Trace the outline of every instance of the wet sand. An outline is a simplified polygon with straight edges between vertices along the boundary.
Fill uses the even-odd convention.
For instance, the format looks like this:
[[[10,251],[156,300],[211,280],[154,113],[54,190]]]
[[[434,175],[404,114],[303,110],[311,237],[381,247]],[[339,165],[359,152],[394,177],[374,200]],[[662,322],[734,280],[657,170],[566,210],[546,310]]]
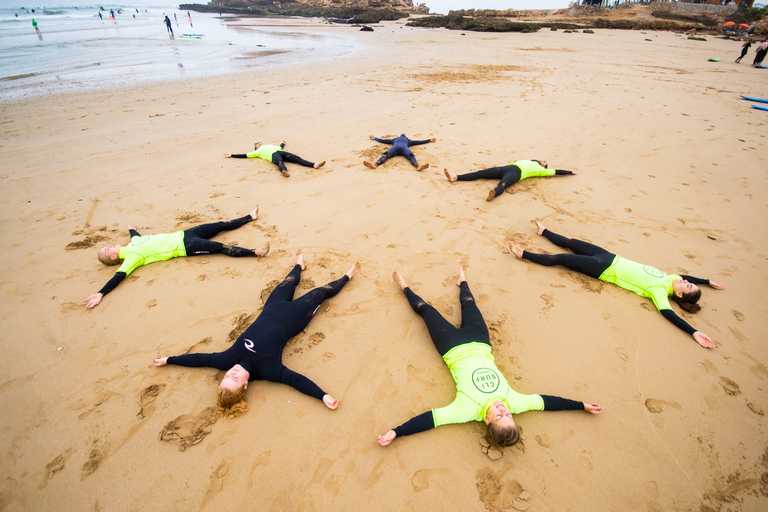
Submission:
[[[738,94],[765,96],[765,71],[733,63],[741,44],[709,37],[702,43],[675,34],[596,30],[594,34],[541,31],[535,34],[488,34],[407,28],[388,22],[369,34],[330,25],[321,30],[356,37],[363,49],[348,58],[203,79],[4,101],[0,113],[1,149],[2,317],[0,503],[1,510],[209,510],[254,507],[260,510],[567,510],[764,510],[768,493],[766,304],[766,113],[752,109]],[[493,461],[483,450],[480,424],[448,426],[379,446],[375,436],[453,398],[455,383],[391,277],[393,269],[454,323],[459,323],[458,265],[468,265],[468,280],[490,329],[497,363],[516,390],[602,403],[604,414],[529,412],[518,417],[523,441]],[[335,412],[284,385],[253,381],[246,394],[250,412],[236,419],[216,419],[214,389],[223,371],[151,366],[154,356],[223,350],[260,309],[267,292],[288,273],[300,247],[307,265],[298,294],[341,276],[355,260],[363,264],[360,272],[284,350],[285,365],[308,376],[341,402]],[[718,347],[707,351],[659,315],[647,299],[560,268],[546,268],[515,260],[506,247],[509,241],[532,250],[554,252],[556,247],[535,234],[535,216],[556,232],[585,239],[646,265],[723,282],[725,290],[703,289],[701,313],[681,316],[712,338]],[[95,259],[98,246],[128,242],[127,224],[136,224],[142,234],[167,232],[244,215],[259,204],[259,220],[216,239],[252,248],[271,242],[271,254],[257,260],[205,255],[141,267],[91,311],[81,301],[100,289],[114,272]],[[442,168],[458,174],[525,158],[546,158],[553,168],[579,168],[580,175],[525,180],[491,202],[484,201],[492,182],[447,183]],[[246,152],[255,141],[288,143],[286,150],[327,165],[316,171],[289,164],[290,179],[266,161],[225,159],[222,154]],[[419,174],[400,156],[371,171],[362,165],[386,149],[367,137],[404,134],[417,139],[436,137],[438,142],[413,148],[417,159],[431,167]]]

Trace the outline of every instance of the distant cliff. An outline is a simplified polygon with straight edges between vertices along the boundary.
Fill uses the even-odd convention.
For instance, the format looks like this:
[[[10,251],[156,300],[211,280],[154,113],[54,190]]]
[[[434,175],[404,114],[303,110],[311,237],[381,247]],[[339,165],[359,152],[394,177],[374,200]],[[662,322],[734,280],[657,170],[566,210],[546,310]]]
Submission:
[[[349,18],[356,16],[354,22],[359,23],[377,23],[383,20],[395,20],[407,17],[411,14],[427,14],[429,9],[426,5],[422,6],[410,7],[411,2],[407,0],[220,0],[216,0],[205,4],[182,4],[178,7],[182,10],[192,10],[198,12],[228,13],[243,16],[261,17],[278,16],[294,16],[340,18]]]

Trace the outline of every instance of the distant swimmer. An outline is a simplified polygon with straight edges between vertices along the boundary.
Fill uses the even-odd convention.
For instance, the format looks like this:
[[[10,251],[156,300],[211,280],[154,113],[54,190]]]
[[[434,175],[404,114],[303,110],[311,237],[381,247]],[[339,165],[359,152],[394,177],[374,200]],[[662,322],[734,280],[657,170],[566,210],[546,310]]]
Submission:
[[[42,34],[38,27],[37,23],[35,19],[32,19],[31,21],[34,28],[39,38],[42,39]]]
[[[538,235],[543,236],[557,246],[568,249],[575,254],[566,253],[553,255],[532,253],[509,244],[511,252],[519,259],[525,259],[544,266],[560,266],[615,285],[644,297],[651,299],[658,311],[670,322],[693,337],[697,343],[706,348],[716,347],[707,335],[695,329],[673,312],[669,299],[675,300],[681,308],[690,313],[694,313],[702,309],[696,303],[700,299],[701,291],[697,285],[704,284],[716,289],[721,289],[725,287],[711,280],[684,275],[667,274],[653,267],[633,262],[587,242],[576,239],[570,239],[550,231],[536,218]]]
[[[283,141],[279,146],[269,145],[265,145],[260,142],[254,143],[254,151],[243,154],[225,154],[225,158],[260,158],[273,163],[277,166],[284,177],[289,177],[290,175],[286,167],[284,162],[294,163],[307,167],[318,169],[325,165],[325,161],[315,163],[305,160],[298,156],[283,150],[287,142]]]
[[[437,142],[435,138],[413,141],[407,138],[405,134],[401,134],[401,136],[391,139],[383,139],[370,135],[369,138],[378,142],[392,145],[376,162],[364,161],[364,165],[369,168],[374,169],[385,162],[390,158],[394,156],[401,155],[408,159],[411,164],[415,167],[417,171],[421,171],[429,167],[429,163],[419,165],[413,153],[409,148],[411,146]]]
[[[254,250],[229,245],[209,240],[221,232],[237,229],[258,218],[258,205],[249,215],[226,222],[218,222],[200,225],[184,231],[180,231],[169,234],[161,234],[142,236],[137,232],[135,226],[129,226],[131,241],[125,248],[117,244],[104,247],[98,251],[99,261],[106,265],[121,265],[115,274],[98,293],[91,295],[84,301],[88,310],[99,304],[104,296],[115,288],[130,274],[140,266],[177,257],[213,254],[224,254],[231,257],[264,257],[270,249],[268,242],[262,249]]]
[[[167,15],[166,15],[164,19],[164,24],[165,22],[166,26],[171,38],[175,37],[174,36],[171,24],[171,21]]]
[[[505,189],[522,180],[532,177],[543,177],[557,175],[571,175],[578,174],[578,170],[561,170],[549,169],[546,160],[519,160],[505,166],[490,168],[474,172],[461,175],[454,175],[444,168],[444,173],[450,182],[463,181],[473,181],[479,179],[489,179],[500,180],[496,188],[490,190],[486,198],[487,202],[504,193]]]

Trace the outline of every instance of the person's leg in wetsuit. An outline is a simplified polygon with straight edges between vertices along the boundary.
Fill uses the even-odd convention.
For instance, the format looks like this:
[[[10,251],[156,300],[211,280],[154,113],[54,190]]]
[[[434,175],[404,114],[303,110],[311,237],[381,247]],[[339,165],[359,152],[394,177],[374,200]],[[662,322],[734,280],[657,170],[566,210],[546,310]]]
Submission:
[[[249,215],[226,222],[208,223],[185,230],[184,235],[184,242],[187,256],[191,256],[203,254],[224,254],[233,257],[260,256],[265,256],[269,250],[269,243],[264,248],[257,250],[247,249],[235,246],[231,246],[209,240],[211,238],[224,231],[228,231],[237,229],[254,220],[258,217],[258,206]]]
[[[539,228],[539,234],[545,237],[557,246],[571,250],[574,254],[567,253],[554,255],[531,253],[510,245],[512,252],[520,259],[527,259],[542,266],[552,266],[559,265],[592,277],[598,279],[614,260],[616,255],[600,247],[577,239],[570,239],[552,232],[545,228],[537,219],[536,221]]]
[[[272,156],[272,162],[277,165],[282,174],[288,178],[289,174],[284,162],[299,164],[305,167],[320,168],[325,164],[325,161],[317,163],[310,162],[301,158],[301,157],[285,151],[277,151]]]
[[[503,193],[506,189],[519,181],[521,177],[521,171],[519,167],[515,165],[502,166],[490,168],[474,172],[456,176],[456,181],[473,181],[479,179],[496,179],[500,180],[497,186],[489,192],[486,200],[489,201]],[[450,174],[446,169],[445,173],[449,180],[453,181]]]
[[[461,326],[457,328],[449,322],[432,306],[428,304],[410,289],[405,283],[400,274],[396,272],[393,276],[396,283],[400,286],[414,311],[422,317],[428,330],[433,343],[438,352],[443,356],[452,349],[460,345],[471,342],[476,342],[490,344],[489,333],[485,322],[475,302],[474,298],[464,277],[465,266],[461,266],[459,284],[460,289],[460,300],[462,316]]]
[[[375,168],[387,161],[391,157],[399,155],[406,157],[409,161],[416,169],[417,171],[421,171],[429,167],[429,164],[425,164],[419,165],[412,151],[408,147],[398,146],[394,146],[390,148],[374,163],[366,161],[364,163],[365,166],[371,168]]]

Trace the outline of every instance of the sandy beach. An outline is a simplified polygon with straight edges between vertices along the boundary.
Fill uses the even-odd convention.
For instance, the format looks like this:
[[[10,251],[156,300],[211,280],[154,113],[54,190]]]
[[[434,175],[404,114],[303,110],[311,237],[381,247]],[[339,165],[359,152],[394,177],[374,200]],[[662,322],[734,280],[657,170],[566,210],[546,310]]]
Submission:
[[[294,64],[230,75],[0,102],[0,232],[2,237],[0,405],[0,511],[324,510],[611,511],[756,511],[768,508],[768,346],[765,342],[768,244],[767,112],[755,110],[739,94],[768,97],[767,70],[749,67],[755,48],[739,66],[740,43],[711,37],[699,42],[671,32],[595,30],[595,34],[552,32],[494,34],[407,28],[403,22],[382,23],[372,34],[306,19],[269,22],[355,38],[359,51],[335,60]],[[481,424],[446,426],[379,446],[376,436],[454,398],[453,378],[391,276],[398,269],[411,287],[457,325],[460,317],[456,280],[461,263],[490,330],[497,364],[517,391],[561,396],[605,406],[599,417],[580,412],[530,412],[517,416],[523,440],[496,459],[483,452]],[[285,349],[283,361],[341,401],[335,412],[285,385],[252,381],[246,394],[250,412],[235,419],[215,418],[215,389],[223,371],[152,365],[152,357],[224,350],[260,310],[267,294],[288,272],[300,247],[307,265],[298,294],[339,277],[357,260],[363,269]],[[554,253],[558,248],[536,234],[536,216],[555,232],[587,240],[637,262],[726,284],[722,292],[704,286],[699,314],[678,313],[717,344],[709,351],[664,319],[646,298],[564,269],[517,261],[507,247],[509,241],[533,251]],[[259,220],[215,239],[251,248],[272,244],[269,256],[254,260],[201,255],[142,266],[90,311],[82,303],[114,274],[96,259],[99,246],[129,242],[128,224],[145,234],[164,233],[245,215],[259,204]],[[491,202],[484,201],[494,182],[448,183],[442,169],[463,173],[527,158],[546,158],[552,168],[580,170],[577,176],[525,179]],[[327,165],[317,171],[289,164],[290,179],[263,160],[224,159],[224,153],[246,153],[255,141],[277,144],[284,139],[290,152]],[[417,159],[431,167],[419,174],[400,156],[371,171],[362,165],[387,149],[367,137],[401,135],[438,142],[413,148]]]

